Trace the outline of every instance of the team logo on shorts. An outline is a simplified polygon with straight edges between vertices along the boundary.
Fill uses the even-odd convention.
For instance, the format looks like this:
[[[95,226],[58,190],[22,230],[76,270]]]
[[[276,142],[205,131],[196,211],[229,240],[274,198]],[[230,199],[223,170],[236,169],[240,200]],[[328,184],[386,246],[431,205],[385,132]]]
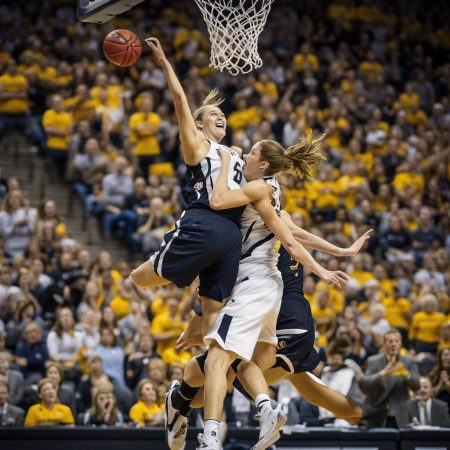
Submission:
[[[286,347],[286,343],[283,339],[283,341],[279,341],[277,346],[277,350],[280,350],[285,348]]]
[[[197,182],[194,186],[194,190],[197,191],[201,190],[203,187],[203,182]]]

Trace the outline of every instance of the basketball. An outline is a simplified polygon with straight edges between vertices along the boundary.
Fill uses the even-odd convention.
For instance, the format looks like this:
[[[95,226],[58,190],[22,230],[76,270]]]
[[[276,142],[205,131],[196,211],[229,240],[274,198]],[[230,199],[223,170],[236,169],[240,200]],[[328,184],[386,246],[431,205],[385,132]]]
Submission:
[[[105,38],[103,42],[103,51],[107,59],[114,64],[121,67],[128,67],[134,65],[140,56],[142,51],[142,45],[137,35],[130,31],[125,29],[119,29],[110,32]]]

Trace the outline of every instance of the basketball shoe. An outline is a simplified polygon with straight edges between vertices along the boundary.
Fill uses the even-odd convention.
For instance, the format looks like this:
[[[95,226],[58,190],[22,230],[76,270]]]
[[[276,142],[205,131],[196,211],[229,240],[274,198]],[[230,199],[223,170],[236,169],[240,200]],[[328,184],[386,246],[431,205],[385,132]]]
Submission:
[[[169,446],[170,450],[182,450],[185,448],[185,444],[187,431],[187,417],[183,416],[172,404],[172,394],[179,389],[180,383],[178,380],[173,380],[168,391],[165,395],[165,405],[164,412],[165,432],[167,445]]]
[[[283,427],[287,420],[287,415],[283,411],[281,405],[278,405],[274,410],[269,405],[259,412],[260,429],[259,440],[251,450],[265,450],[280,438],[280,429]]]

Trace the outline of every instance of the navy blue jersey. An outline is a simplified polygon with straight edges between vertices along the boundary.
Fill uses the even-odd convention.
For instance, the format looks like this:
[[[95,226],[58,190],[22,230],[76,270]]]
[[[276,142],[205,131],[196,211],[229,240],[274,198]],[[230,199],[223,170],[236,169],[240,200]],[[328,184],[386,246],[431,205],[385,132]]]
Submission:
[[[219,174],[222,162],[217,150],[221,148],[227,149],[231,154],[231,158],[228,176],[228,189],[239,189],[245,183],[245,179],[243,175],[243,161],[236,152],[229,148],[210,141],[210,149],[204,158],[196,166],[186,165],[186,181],[187,185],[183,192],[183,196],[187,204],[187,209],[205,209],[212,210],[210,206],[210,200],[216,180]],[[241,207],[214,211],[214,212],[231,220],[240,226],[241,216],[246,206]]]
[[[303,266],[299,263],[291,258],[288,252],[280,245],[279,253],[278,268],[281,273],[284,285],[282,302],[277,321],[277,334],[279,330],[296,329],[314,331],[314,323],[309,302],[303,297]]]
[[[292,258],[282,245],[281,245],[279,249],[279,257],[277,266],[282,276],[284,287],[283,296],[290,294],[298,294],[303,295],[303,266]]]

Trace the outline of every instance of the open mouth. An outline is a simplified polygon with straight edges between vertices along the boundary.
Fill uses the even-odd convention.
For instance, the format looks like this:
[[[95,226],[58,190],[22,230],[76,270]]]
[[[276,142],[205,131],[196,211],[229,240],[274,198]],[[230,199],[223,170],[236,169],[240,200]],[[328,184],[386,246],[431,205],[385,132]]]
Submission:
[[[218,128],[224,129],[225,127],[225,126],[223,122],[216,122],[215,126]]]

